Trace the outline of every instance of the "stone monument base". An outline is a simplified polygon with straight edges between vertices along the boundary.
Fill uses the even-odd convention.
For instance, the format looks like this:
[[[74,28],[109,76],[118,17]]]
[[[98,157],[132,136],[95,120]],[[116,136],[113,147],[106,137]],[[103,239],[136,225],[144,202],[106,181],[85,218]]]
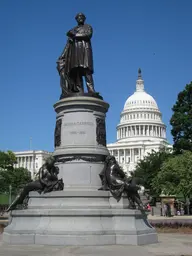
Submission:
[[[56,158],[59,169],[59,178],[63,179],[65,184],[65,188],[75,189],[92,188],[97,190],[101,184],[99,173],[103,170],[105,158],[110,154],[106,146],[106,132],[105,119],[109,106],[109,104],[102,100],[95,97],[90,97],[83,95],[85,96],[74,96],[65,98],[55,103],[54,107],[57,114],[55,133],[55,150],[53,155]]]
[[[139,210],[133,210],[127,209],[127,199],[123,198],[118,204],[111,196],[108,191],[97,191],[92,190],[70,191],[62,191],[52,192],[48,194],[40,195],[35,192],[30,193],[29,207],[25,210],[16,210],[12,212],[11,221],[10,225],[5,228],[3,235],[4,242],[11,244],[30,244],[53,245],[112,245],[116,244],[121,245],[125,244],[136,245],[141,245],[154,243],[158,242],[156,230],[148,223],[146,215]]]

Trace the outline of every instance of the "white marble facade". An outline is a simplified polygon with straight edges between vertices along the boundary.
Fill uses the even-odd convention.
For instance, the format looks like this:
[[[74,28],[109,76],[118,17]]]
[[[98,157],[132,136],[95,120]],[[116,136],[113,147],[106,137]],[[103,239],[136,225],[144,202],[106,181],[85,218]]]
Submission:
[[[141,75],[141,71],[139,68],[138,74],[138,78],[136,82],[136,91],[126,100],[123,111],[121,113],[120,118],[120,122],[117,126],[117,141],[113,143],[107,145],[109,151],[111,155],[114,155],[119,163],[128,174],[135,169],[137,162],[153,150],[158,151],[162,147],[166,147],[173,148],[168,142],[166,138],[166,127],[162,120],[162,115],[158,107],[156,102],[153,97],[145,92],[144,87],[144,81]]]
[[[51,153],[46,151],[40,150],[34,151],[36,150],[30,150],[28,151],[24,151],[14,152],[14,153],[16,156],[17,160],[17,164],[15,164],[15,167],[22,167],[28,169],[31,173],[32,179],[34,176],[38,171],[40,167],[44,164],[45,160]]]

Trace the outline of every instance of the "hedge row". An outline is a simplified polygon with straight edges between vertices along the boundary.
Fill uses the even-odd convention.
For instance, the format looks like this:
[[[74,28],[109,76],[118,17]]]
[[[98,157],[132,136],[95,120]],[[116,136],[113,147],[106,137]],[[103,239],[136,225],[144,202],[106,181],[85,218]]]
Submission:
[[[184,228],[188,228],[192,229],[192,223],[188,222],[190,223],[184,222],[186,223],[178,222],[162,222],[160,223],[150,223],[153,227],[158,228],[170,228],[175,229]]]

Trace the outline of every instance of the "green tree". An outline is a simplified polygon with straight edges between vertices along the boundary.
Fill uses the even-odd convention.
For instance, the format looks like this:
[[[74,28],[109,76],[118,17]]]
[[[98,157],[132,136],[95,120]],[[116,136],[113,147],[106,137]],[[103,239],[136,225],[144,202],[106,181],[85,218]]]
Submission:
[[[153,180],[161,170],[162,165],[165,160],[171,156],[171,151],[165,148],[163,148],[159,151],[158,152],[154,151],[151,151],[153,152],[144,157],[144,159],[139,161],[136,167],[136,169],[134,173],[133,172],[133,176],[142,180],[142,185],[148,190],[150,195],[153,197],[158,197],[161,192],[160,190],[153,186]]]
[[[6,178],[8,173],[14,170],[14,165],[16,162],[16,157],[12,151],[8,151],[6,152],[0,151],[0,192],[7,192],[9,189],[9,185],[11,184],[7,184],[9,181],[10,180]]]
[[[182,150],[188,150],[192,151],[192,81],[191,83],[186,85],[184,90],[179,93],[175,104],[172,109],[173,110],[173,114],[170,123],[172,125],[172,129],[171,131],[173,138],[174,143],[173,147],[176,154],[182,152]]]
[[[165,194],[170,195],[170,194],[175,195],[182,194],[185,199],[190,198],[192,195],[192,152],[188,151],[184,151],[182,154],[176,155],[174,157],[166,159],[166,160],[163,164],[161,170],[157,175],[153,181],[153,186],[160,190]]]
[[[1,191],[2,192],[7,192],[9,191],[9,187],[11,184],[13,194],[17,194],[21,186],[22,186],[30,182],[31,180],[31,176],[30,172],[26,169],[22,167],[18,168],[14,168],[10,170],[3,171],[2,174],[2,181],[3,185]]]
[[[16,157],[14,153],[12,151],[8,151],[6,152],[0,151],[0,170],[7,170],[13,168],[14,164],[17,163]]]
[[[11,184],[12,188],[12,192],[15,193],[17,193],[20,186],[27,183],[31,181],[31,177],[30,173],[27,169],[23,168],[14,168],[14,164],[16,163],[16,157],[13,152],[9,151],[5,152],[0,151],[0,192],[3,193],[4,193],[9,191],[9,187]]]

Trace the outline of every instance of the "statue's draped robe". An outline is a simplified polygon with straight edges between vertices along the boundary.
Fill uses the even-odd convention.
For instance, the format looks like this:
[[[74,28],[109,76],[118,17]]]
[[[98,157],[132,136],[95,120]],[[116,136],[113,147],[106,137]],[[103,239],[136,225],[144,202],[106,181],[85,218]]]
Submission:
[[[70,34],[70,33],[74,34],[74,37],[72,42],[70,41],[68,42],[68,46],[66,51],[65,62],[66,60],[65,67],[66,71],[69,75],[74,69],[79,68],[88,69],[91,74],[93,73],[93,58],[91,42],[90,40],[92,36],[92,27],[87,24],[83,24],[85,25],[80,25],[75,27],[66,34]]]
[[[104,175],[105,177],[105,181],[110,191],[114,198],[118,201],[120,200],[126,184],[125,183],[125,174],[122,170],[117,164],[112,164],[114,165],[107,165],[105,171]]]
[[[55,186],[58,182],[59,181],[56,172],[55,174],[53,169],[52,171],[52,169],[48,171],[47,169],[41,168],[40,167],[39,176],[39,181],[44,189],[44,193],[47,192],[45,193],[52,191]]]
[[[108,164],[103,170],[100,174],[100,176],[103,182],[103,186],[107,187],[110,191],[114,198],[118,201],[120,200],[123,192],[129,193],[130,197],[133,194],[140,198],[138,193],[139,187],[137,184],[137,180],[134,178],[127,178],[125,174],[118,164]]]
[[[66,67],[65,69],[66,63],[66,58],[68,53],[69,45],[69,41],[67,41],[67,43],[61,55],[57,61],[57,69],[59,73],[60,77],[60,84],[62,91],[62,96],[66,96],[69,92],[73,91],[72,85],[70,81],[69,74],[67,72]]]
[[[63,96],[71,92],[79,92],[78,88],[76,86],[76,82],[72,78],[78,75],[83,76],[85,71],[91,74],[94,72],[93,67],[93,58],[91,42],[90,40],[92,36],[93,31],[91,26],[87,24],[79,25],[70,30],[67,34],[69,38],[63,51],[57,62],[57,68],[61,78],[61,84],[62,92]],[[73,36],[73,38],[70,37],[71,33]]]

